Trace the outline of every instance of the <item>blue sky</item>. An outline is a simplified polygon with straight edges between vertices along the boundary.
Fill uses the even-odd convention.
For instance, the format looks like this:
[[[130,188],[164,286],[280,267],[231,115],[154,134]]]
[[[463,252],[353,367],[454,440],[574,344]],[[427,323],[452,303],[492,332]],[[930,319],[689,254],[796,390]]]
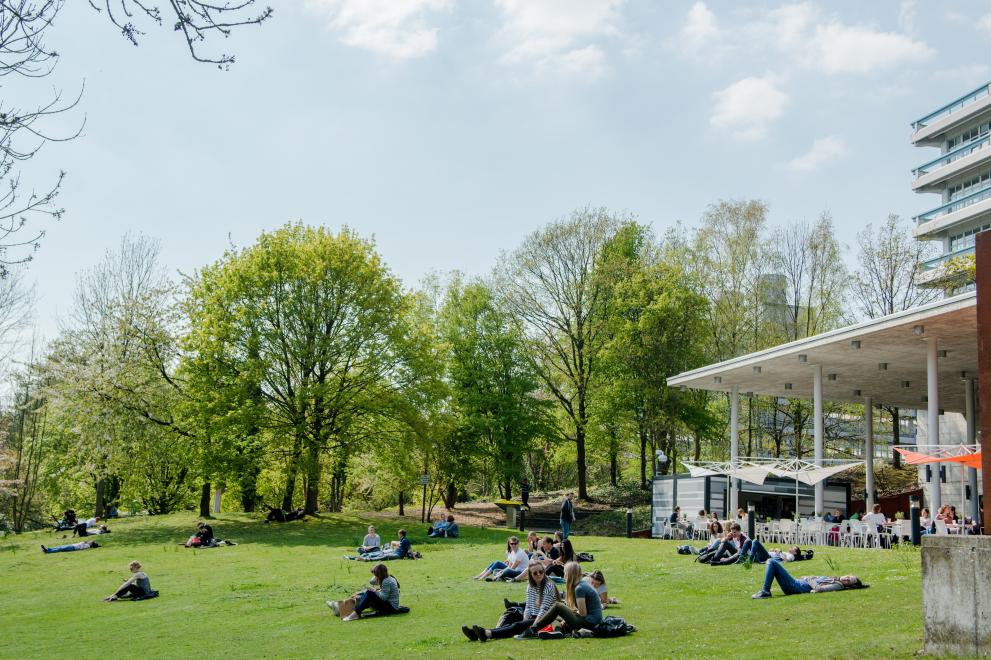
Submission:
[[[229,72],[191,61],[178,34],[150,25],[136,49],[83,2],[70,2],[48,40],[63,56],[53,82],[74,91],[85,78],[85,93],[73,122],[86,118],[84,134],[72,142],[47,146],[28,169],[38,188],[61,168],[69,172],[60,200],[67,215],[52,225],[29,271],[39,290],[38,325],[48,338],[69,309],[75,273],[93,265],[131,229],[159,238],[168,267],[188,273],[218,258],[229,244],[249,245],[259,233],[292,220],[352,228],[375,239],[386,262],[410,287],[431,270],[487,273],[502,250],[510,250],[538,226],[588,204],[632,213],[660,231],[678,221],[691,225],[716,200],[759,198],[769,203],[773,224],[832,212],[842,240],[851,245],[859,228],[892,212],[908,217],[937,205],[936,198],[910,193],[911,168],[932,156],[908,145],[911,121],[990,79],[991,2],[686,3],[607,0],[271,0],[276,16],[262,27],[243,30],[215,47],[238,57]]]

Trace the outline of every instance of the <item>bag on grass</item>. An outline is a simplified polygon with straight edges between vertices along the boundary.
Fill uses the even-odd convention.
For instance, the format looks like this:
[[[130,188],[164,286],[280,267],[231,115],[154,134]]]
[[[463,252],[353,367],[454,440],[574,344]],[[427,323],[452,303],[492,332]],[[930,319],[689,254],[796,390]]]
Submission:
[[[607,616],[602,621],[591,628],[594,637],[613,637],[624,636],[632,632],[637,631],[635,627],[626,623],[623,617]]]
[[[576,554],[576,558],[578,562],[594,562],[594,556],[590,553],[585,552],[581,552]]]
[[[496,627],[501,627],[519,622],[523,620],[524,609],[520,607],[511,607],[506,609],[504,613],[500,617],[497,623]]]
[[[357,598],[350,598],[337,601],[337,610],[341,619],[353,613],[357,602]]]

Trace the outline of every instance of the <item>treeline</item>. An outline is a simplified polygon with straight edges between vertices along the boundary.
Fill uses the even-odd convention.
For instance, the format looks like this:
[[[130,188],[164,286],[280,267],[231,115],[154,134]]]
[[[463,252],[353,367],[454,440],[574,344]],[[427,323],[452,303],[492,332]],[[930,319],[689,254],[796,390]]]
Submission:
[[[112,507],[166,513],[197,502],[205,516],[216,488],[249,512],[263,504],[338,512],[353,502],[362,507],[402,506],[419,496],[420,477],[429,475],[429,500],[450,507],[473,495],[513,497],[524,478],[537,490],[575,487],[582,499],[604,488],[647,487],[657,448],[673,458],[721,456],[726,452],[724,398],[667,388],[666,378],[687,369],[830,329],[847,320],[853,307],[862,315],[877,315],[918,302],[931,293],[915,289],[911,279],[926,254],[894,217],[861,233],[858,276],[849,276],[829,217],[770,229],[764,204],[757,202],[725,202],[712,206],[695,229],[676,227],[660,237],[634,218],[600,209],[583,208],[530,234],[485,277],[433,276],[410,290],[387,269],[371,241],[351,231],[292,224],[262,236],[250,247],[234,249],[190,276],[176,279],[161,262],[156,241],[129,235],[99,263],[77,277],[73,307],[58,336],[13,373],[0,438],[0,523],[20,532],[67,506],[101,513]],[[809,414],[803,403],[750,396],[743,410],[747,452],[800,452]],[[6,291],[19,292],[17,277],[5,281]],[[871,277],[888,273],[886,289]]]

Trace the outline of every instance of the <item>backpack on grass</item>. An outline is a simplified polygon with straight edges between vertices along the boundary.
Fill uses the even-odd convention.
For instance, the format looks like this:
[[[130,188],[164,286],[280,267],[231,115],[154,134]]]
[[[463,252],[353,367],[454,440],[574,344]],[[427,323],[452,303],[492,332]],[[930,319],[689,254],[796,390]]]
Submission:
[[[607,616],[602,621],[591,628],[593,636],[605,638],[623,636],[636,631],[634,626],[626,623],[622,617],[612,616]]]
[[[594,562],[594,556],[590,553],[585,552],[581,552],[576,554],[576,558],[578,562]]]

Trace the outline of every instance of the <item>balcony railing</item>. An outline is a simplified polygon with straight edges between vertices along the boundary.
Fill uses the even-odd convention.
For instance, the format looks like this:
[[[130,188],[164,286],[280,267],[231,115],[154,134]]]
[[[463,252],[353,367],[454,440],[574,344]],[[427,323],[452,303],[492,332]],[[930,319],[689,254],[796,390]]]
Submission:
[[[926,261],[922,265],[923,272],[938,268],[951,259],[975,253],[975,246],[972,245],[967,247],[961,248]]]
[[[991,144],[991,135],[985,135],[984,137],[977,139],[944,154],[937,158],[914,169],[913,174],[917,177],[930,173],[985,147]]]
[[[991,187],[987,187],[956,199],[948,203],[919,215],[914,218],[916,224],[922,224],[977,203],[985,200],[991,198]]]
[[[925,127],[935,121],[951,114],[982,98],[991,94],[991,83],[982,86],[957,99],[935,111],[919,119],[912,123],[912,128],[915,130]]]

